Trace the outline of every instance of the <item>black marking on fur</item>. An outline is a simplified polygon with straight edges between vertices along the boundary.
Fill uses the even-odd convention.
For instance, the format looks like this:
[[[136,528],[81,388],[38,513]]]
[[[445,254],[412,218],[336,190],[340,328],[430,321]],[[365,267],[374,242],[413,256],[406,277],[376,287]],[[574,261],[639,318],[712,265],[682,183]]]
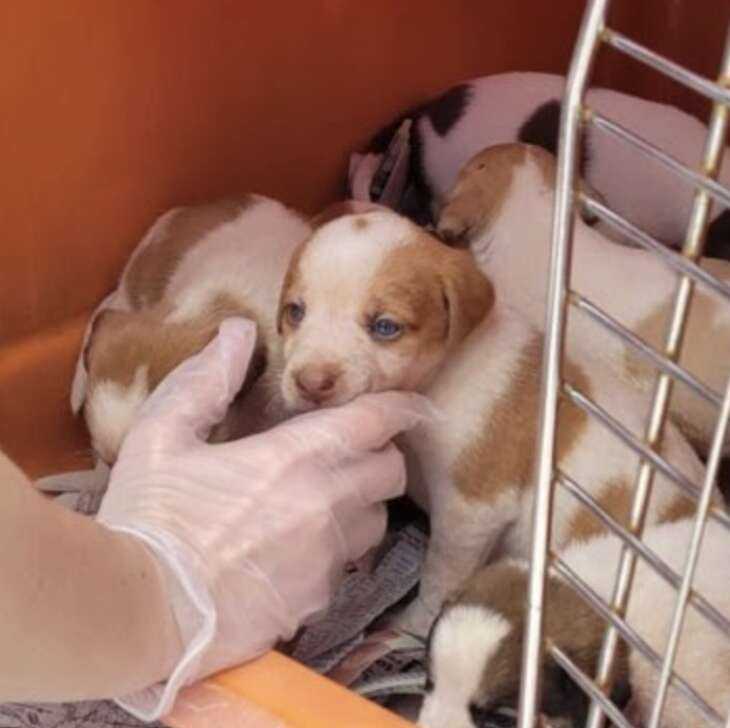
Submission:
[[[375,134],[366,148],[366,152],[384,154],[404,120],[410,118],[413,122],[410,133],[410,163],[404,193],[396,210],[420,225],[431,225],[435,223],[432,214],[433,191],[427,181],[423,167],[422,142],[418,126],[419,119],[427,116],[438,135],[444,137],[463,116],[467,108],[471,95],[471,85],[461,84],[451,88],[435,99],[411,108]],[[371,188],[371,196],[378,191]]]
[[[558,98],[538,106],[522,125],[518,132],[518,142],[535,145],[543,148],[557,157],[561,104]],[[581,149],[579,168],[580,172],[584,176],[589,161],[587,147],[584,134]]]
[[[544,672],[543,698],[541,704],[541,709],[547,716],[558,717],[568,717],[574,726],[585,725],[588,716],[589,700],[587,696],[562,667],[550,661]]]
[[[463,116],[471,97],[471,87],[467,84],[461,84],[453,87],[434,100],[426,104],[423,108],[423,115],[428,117],[439,136],[444,137]]]
[[[518,134],[518,141],[525,143],[532,144],[543,148],[555,155],[557,154],[559,122],[560,118],[560,101],[552,100],[538,107],[519,129]]]
[[[730,210],[726,209],[712,221],[708,228],[706,239],[704,254],[707,257],[718,258],[726,260],[730,260]]]

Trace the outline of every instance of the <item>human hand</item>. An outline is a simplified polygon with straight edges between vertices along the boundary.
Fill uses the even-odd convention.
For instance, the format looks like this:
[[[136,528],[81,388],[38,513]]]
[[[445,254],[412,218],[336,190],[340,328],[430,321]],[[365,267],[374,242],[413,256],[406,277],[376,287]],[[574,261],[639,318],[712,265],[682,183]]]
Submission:
[[[280,640],[292,638],[299,626],[325,608],[345,564],[360,557],[382,538],[387,521],[383,500],[402,494],[405,486],[404,460],[391,441],[393,436],[431,416],[430,404],[419,395],[393,392],[365,395],[344,406],[307,413],[263,433],[236,442],[209,444],[204,441],[241,387],[255,341],[255,328],[249,321],[224,321],[217,338],[163,381],[143,407],[119,454],[98,519],[109,527],[141,539],[163,567],[177,624],[185,651],[168,682],[120,701],[125,707],[147,721],[168,713],[179,688],[211,673],[258,655]]]

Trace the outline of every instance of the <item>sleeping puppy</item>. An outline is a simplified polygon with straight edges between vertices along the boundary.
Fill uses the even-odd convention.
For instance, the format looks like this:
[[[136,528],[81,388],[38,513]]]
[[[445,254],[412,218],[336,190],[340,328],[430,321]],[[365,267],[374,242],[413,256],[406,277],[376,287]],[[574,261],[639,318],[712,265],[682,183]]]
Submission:
[[[506,560],[479,571],[447,605],[435,623],[429,640],[427,693],[418,722],[425,728],[477,728],[495,709],[517,707],[524,629],[524,612],[528,572],[527,561]],[[723,719],[730,709],[730,636],[719,630],[690,604],[687,611],[674,669]],[[589,678],[594,676],[606,624],[571,586],[553,574],[547,580],[545,633]],[[640,558],[625,620],[657,654],[663,655],[675,605],[676,592]],[[728,557],[730,534],[721,524],[711,520],[707,525],[693,588],[730,620],[730,561]],[[631,697],[631,713],[638,725],[649,718],[658,681],[657,670],[639,653],[620,642],[612,701],[623,710]],[[603,535],[574,544],[560,556],[606,603],[610,601],[621,542],[611,535]],[[564,721],[559,724],[576,728],[584,725],[590,701],[564,671],[547,655],[543,658],[540,708],[549,718]],[[682,573],[694,523],[687,519],[646,529],[643,540],[676,573]],[[670,687],[660,723],[667,728],[685,728],[707,724],[704,714],[675,687]]]
[[[71,405],[77,410],[82,407],[95,452],[108,463],[112,463],[139,407],[162,379],[182,361],[198,352],[214,337],[223,318],[243,315],[257,323],[257,347],[241,395],[247,394],[246,406],[242,408],[240,395],[212,437],[213,441],[243,435],[276,420],[275,395],[276,348],[275,317],[279,286],[293,249],[312,231],[305,218],[276,201],[253,194],[239,199],[173,209],[157,220],[132,255],[123,272],[117,289],[93,315],[78,365]]]
[[[554,194],[555,157],[538,147],[508,143],[481,151],[462,170],[439,216],[438,230],[444,238],[469,247],[479,265],[508,300],[536,327],[544,327]],[[677,281],[677,275],[655,256],[643,250],[605,244],[601,235],[576,216],[570,286],[661,351]],[[730,305],[721,297],[697,285],[679,363],[717,392],[723,392],[730,369]],[[621,379],[637,383],[648,394],[655,380],[655,371],[617,338],[579,312],[571,312],[568,330],[569,352],[587,348],[599,352]],[[707,451],[715,425],[716,409],[682,385],[675,386],[670,410],[677,424],[701,452]],[[702,266],[724,282],[730,282],[730,262],[705,259]]]
[[[281,283],[294,248],[315,228],[342,215],[379,208],[371,203],[347,202],[334,204],[309,221],[279,202],[256,194],[239,199],[173,209],[158,219],[133,254],[123,272],[118,289],[103,302],[92,317],[84,341],[72,393],[73,411],[83,410],[95,452],[107,463],[112,463],[139,407],[162,379],[182,361],[198,352],[216,335],[220,322],[229,316],[244,316],[257,323],[257,344],[244,386],[221,424],[212,431],[211,440],[222,441],[266,429],[284,416],[278,403],[279,343],[276,333],[276,314]]]
[[[503,73],[475,79],[458,85],[407,113],[377,133],[365,153],[352,156],[349,180],[351,194],[358,199],[378,201],[381,195],[380,168],[390,143],[403,134],[402,121],[410,118],[410,141],[404,152],[408,167],[395,208],[424,225],[435,219],[462,166],[475,154],[486,147],[517,141],[537,145],[554,154],[557,150],[560,104],[564,91],[565,77],[541,73]],[[693,194],[691,187],[630,146],[588,126],[581,155],[581,173],[590,187],[598,191],[613,209],[658,238],[676,246],[683,238]],[[589,89],[586,96],[587,105],[656,144],[693,169],[700,158],[707,130],[701,122],[676,108],[605,89]],[[707,255],[730,257],[730,213],[717,206],[713,211],[714,223],[709,232]],[[723,169],[722,179],[730,182],[730,162]]]
[[[342,217],[320,228],[295,252],[282,289],[278,325],[283,339],[284,367],[281,385],[284,403],[292,413],[341,404],[365,392],[400,389],[424,392],[444,415],[408,433],[403,442],[409,466],[409,494],[430,513],[432,534],[418,598],[401,620],[401,626],[424,634],[446,596],[497,552],[524,556],[530,539],[534,448],[538,415],[542,339],[539,333],[500,301],[501,288],[494,289],[468,252],[449,248],[405,218],[388,211]],[[622,522],[628,517],[636,461],[623,446],[580,410],[566,403],[560,410],[559,465]],[[643,414],[598,361],[586,359],[569,365],[566,377],[586,395],[602,389],[610,402],[611,413],[640,434]],[[582,515],[571,497],[561,493],[556,500],[555,539],[559,546],[595,532],[596,523]],[[691,511],[693,505],[659,475],[648,521],[671,519]],[[703,470],[688,443],[670,426],[665,437],[665,455],[695,483]]]

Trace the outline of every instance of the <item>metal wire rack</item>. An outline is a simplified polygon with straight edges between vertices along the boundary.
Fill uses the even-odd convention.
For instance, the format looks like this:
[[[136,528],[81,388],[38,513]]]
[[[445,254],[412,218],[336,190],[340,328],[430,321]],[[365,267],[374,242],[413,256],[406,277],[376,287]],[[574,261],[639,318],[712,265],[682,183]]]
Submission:
[[[724,153],[730,102],[730,34],[729,28],[717,82],[703,78],[606,26],[610,0],[589,0],[579,33],[567,81],[562,110],[542,380],[542,398],[538,450],[538,474],[518,727],[531,728],[537,724],[541,655],[545,649],[592,699],[586,727],[599,728],[607,718],[622,728],[633,727],[607,697],[619,638],[641,653],[659,670],[659,681],[647,728],[658,728],[670,683],[701,710],[709,725],[730,728],[730,716],[721,716],[672,671],[688,602],[706,618],[730,637],[730,621],[691,588],[705,524],[710,516],[730,528],[730,517],[711,503],[730,414],[730,381],[724,393],[716,392],[677,364],[695,285],[705,286],[730,301],[730,287],[698,266],[713,200],[730,207],[730,191],[716,181]],[[655,255],[678,274],[670,321],[662,352],[652,348],[601,309],[570,288],[571,256],[575,205],[582,204],[598,218]],[[651,143],[586,106],[584,100],[594,58],[603,43],[710,99],[713,105],[699,171],[689,168]],[[575,178],[583,129],[589,125],[630,145],[696,187],[682,253],[675,253],[597,200],[577,190]],[[562,380],[561,374],[566,322],[570,309],[579,309],[653,365],[657,372],[650,413],[643,438],[636,437],[594,402]],[[598,420],[640,457],[628,529],[615,522],[583,488],[557,468],[555,460],[558,402],[564,397]],[[552,497],[555,488],[564,488],[587,508],[623,543],[610,604],[599,596],[549,548]],[[542,635],[546,575],[550,572],[562,575],[607,622],[595,677],[583,673],[560,648]],[[703,484],[699,490],[658,453],[675,379],[719,410]],[[676,574],[640,540],[654,479],[657,469],[698,502],[693,532],[683,574]],[[677,597],[665,654],[659,656],[622,618],[632,587],[636,564],[640,557],[676,590]]]

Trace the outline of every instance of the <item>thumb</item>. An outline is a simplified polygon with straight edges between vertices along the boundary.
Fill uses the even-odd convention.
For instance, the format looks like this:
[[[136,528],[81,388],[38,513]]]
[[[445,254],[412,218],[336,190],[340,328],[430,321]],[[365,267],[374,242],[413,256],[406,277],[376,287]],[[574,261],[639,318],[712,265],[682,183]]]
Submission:
[[[198,438],[205,439],[213,426],[222,420],[229,405],[241,388],[254,350],[256,339],[256,327],[253,322],[242,318],[226,319],[221,323],[217,336],[199,353],[183,362],[164,379],[142,406],[133,427],[125,441],[147,442],[153,436],[178,441]]]

